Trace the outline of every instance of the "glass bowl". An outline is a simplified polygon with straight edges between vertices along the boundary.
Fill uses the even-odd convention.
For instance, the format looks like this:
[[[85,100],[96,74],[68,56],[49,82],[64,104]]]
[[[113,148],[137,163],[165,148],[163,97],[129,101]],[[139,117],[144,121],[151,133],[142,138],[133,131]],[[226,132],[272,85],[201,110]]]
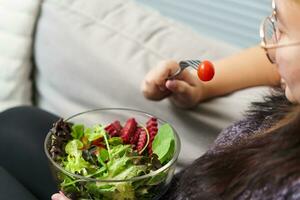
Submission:
[[[44,150],[49,161],[50,167],[58,186],[58,190],[63,191],[67,196],[73,200],[78,199],[125,199],[129,200],[134,199],[142,200],[143,199],[159,199],[167,190],[174,175],[175,167],[180,150],[180,140],[174,128],[171,126],[174,134],[175,146],[173,156],[170,161],[159,168],[144,175],[137,176],[129,179],[117,180],[113,179],[109,180],[107,179],[103,180],[80,175],[65,170],[59,163],[52,159],[50,154],[52,131],[47,134],[44,144]],[[96,124],[109,124],[118,119],[123,125],[128,118],[135,118],[139,124],[145,124],[150,118],[155,117],[157,120],[158,127],[167,122],[148,113],[136,110],[123,108],[108,108],[106,109],[100,109],[92,110],[76,114],[64,120],[64,122],[75,124],[84,124],[84,126],[90,127]]]

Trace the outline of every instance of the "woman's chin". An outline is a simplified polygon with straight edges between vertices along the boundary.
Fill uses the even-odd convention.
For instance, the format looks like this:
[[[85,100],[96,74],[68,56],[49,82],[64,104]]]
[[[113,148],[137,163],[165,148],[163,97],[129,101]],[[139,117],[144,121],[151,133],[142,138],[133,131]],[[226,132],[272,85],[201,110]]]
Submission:
[[[294,96],[291,92],[289,88],[290,87],[285,87],[285,95],[286,97],[291,103],[295,104],[299,104],[299,102]]]

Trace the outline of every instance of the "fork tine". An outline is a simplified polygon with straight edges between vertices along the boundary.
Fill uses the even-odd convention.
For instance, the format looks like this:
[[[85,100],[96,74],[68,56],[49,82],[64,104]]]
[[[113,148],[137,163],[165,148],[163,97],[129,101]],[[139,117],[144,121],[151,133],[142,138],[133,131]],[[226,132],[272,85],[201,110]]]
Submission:
[[[192,60],[190,61],[196,65],[199,65],[201,62],[202,61],[196,60]]]
[[[195,61],[193,60],[186,60],[185,62],[189,64],[190,65],[194,65],[195,63]]]
[[[199,65],[201,62],[200,60],[187,60],[186,62],[192,67],[196,70],[197,70]]]
[[[193,69],[198,70],[198,67],[201,62],[200,60],[186,60],[184,61],[180,61],[179,64],[180,68],[173,74],[171,75],[166,79],[169,79],[167,80],[172,79],[179,75],[184,69],[188,67],[192,67]]]

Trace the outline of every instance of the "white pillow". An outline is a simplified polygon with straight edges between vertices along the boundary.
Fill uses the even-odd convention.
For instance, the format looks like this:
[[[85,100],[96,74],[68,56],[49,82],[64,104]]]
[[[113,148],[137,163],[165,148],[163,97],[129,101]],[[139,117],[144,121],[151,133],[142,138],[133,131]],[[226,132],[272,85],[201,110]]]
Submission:
[[[38,12],[40,3],[40,0],[0,0],[0,72],[0,111],[14,106],[31,104],[31,85],[30,74],[32,66],[31,60],[32,52],[32,35]]]
[[[150,102],[143,97],[140,91],[140,84],[146,73],[162,59],[171,58],[178,60],[199,58],[218,59],[235,51],[233,47],[194,33],[186,27],[181,25],[162,16],[158,13],[140,6],[129,0],[116,0],[112,1],[102,0],[47,0],[43,3],[41,16],[38,25],[35,44],[35,54],[37,69],[38,106],[65,117],[75,113],[90,109],[108,107],[129,107],[149,112],[170,122],[180,134],[182,143],[182,149],[179,161],[183,165],[191,162],[205,151],[221,129],[233,121],[241,117],[241,113],[248,105],[249,101],[255,97],[252,90],[248,90],[235,96],[223,98],[203,104],[196,109],[188,111],[176,108],[167,101],[157,102]],[[213,109],[218,106],[220,110]]]

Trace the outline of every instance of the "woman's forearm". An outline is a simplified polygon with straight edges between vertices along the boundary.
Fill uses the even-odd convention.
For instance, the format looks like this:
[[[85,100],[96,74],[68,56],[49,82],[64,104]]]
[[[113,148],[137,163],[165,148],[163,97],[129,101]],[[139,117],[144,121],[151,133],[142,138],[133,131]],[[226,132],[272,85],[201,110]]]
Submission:
[[[213,80],[205,84],[205,90],[204,95],[206,99],[218,96],[222,96],[237,90],[249,87],[258,86],[275,86],[280,84],[280,77],[276,67],[276,65],[272,65],[267,58],[265,54],[264,50],[257,46],[252,48],[247,49],[239,53],[219,61],[215,62],[215,76]]]

